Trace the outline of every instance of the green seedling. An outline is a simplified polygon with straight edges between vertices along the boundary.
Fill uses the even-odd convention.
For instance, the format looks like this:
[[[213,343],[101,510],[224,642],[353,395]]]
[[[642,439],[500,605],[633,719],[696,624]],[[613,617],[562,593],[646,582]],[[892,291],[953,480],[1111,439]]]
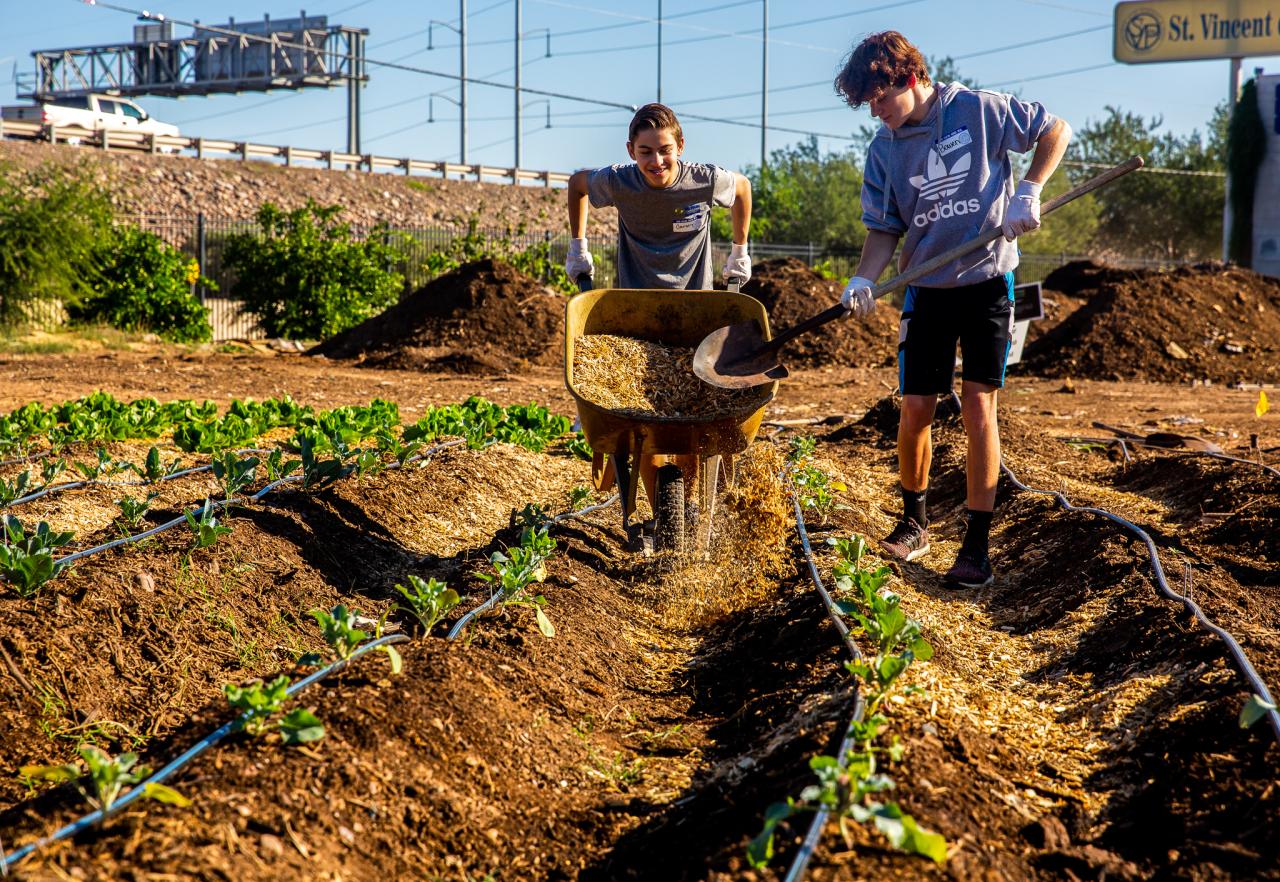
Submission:
[[[0,479],[0,507],[7,506],[15,500],[25,496],[32,488],[30,470],[24,470],[11,482],[5,479]]]
[[[142,519],[149,510],[151,503],[160,495],[154,491],[147,494],[145,498],[139,499],[129,496],[125,496],[115,501],[121,511],[121,520],[128,528],[135,529],[140,526]]]
[[[212,470],[216,479],[221,483],[225,498],[229,500],[254,482],[259,461],[256,457],[239,458],[234,452],[228,451],[214,457],[212,464]]]
[[[152,445],[149,449],[144,461],[142,468],[137,470],[141,477],[151,483],[157,483],[163,479],[181,470],[180,459],[176,458],[167,465],[164,464],[158,447]]]
[[[829,521],[831,513],[836,509],[846,507],[838,503],[835,493],[847,491],[846,485],[842,482],[832,479],[828,474],[812,464],[806,463],[794,467],[791,474],[792,480],[796,487],[803,508],[812,509],[819,519],[819,523],[824,525]]]
[[[278,449],[273,449],[263,462],[269,481],[275,482],[289,475],[301,466],[301,462],[297,460],[284,461],[284,450]]]
[[[309,710],[298,708],[291,711],[282,718],[278,725],[278,729],[282,737],[283,744],[291,746],[309,743],[322,739],[325,734],[324,723]]]
[[[315,609],[310,612],[322,629],[322,636],[330,648],[334,658],[339,661],[346,661],[369,636],[368,632],[356,627],[356,620],[359,614],[355,609],[350,610],[342,603],[327,612],[321,609]],[[377,648],[388,656],[393,674],[399,674],[402,669],[402,658],[394,646],[384,645]],[[378,623],[374,639],[380,638],[385,624],[386,614]],[[308,655],[299,661],[304,664],[315,664],[319,660],[313,655]]]
[[[565,442],[565,447],[568,452],[574,456],[586,461],[591,461],[593,458],[593,451],[586,439],[581,431],[577,432]]]
[[[582,485],[571,488],[569,502],[569,510],[576,511],[592,499],[594,492],[591,488]]]
[[[67,467],[67,461],[63,458],[46,458],[41,461],[41,475],[42,485],[47,487],[63,474]]]
[[[88,464],[76,461],[72,464],[80,472],[86,481],[96,481],[105,476],[109,476],[132,468],[129,464],[115,461],[103,448],[97,448],[96,453],[97,459],[95,463]]]
[[[544,528],[551,519],[549,514],[540,506],[534,503],[525,505],[520,511],[514,513],[512,519],[512,525],[521,529],[522,533],[527,530],[539,530]]]
[[[252,736],[259,736],[266,733],[271,716],[279,712],[287,698],[289,678],[282,673],[268,684],[259,679],[255,680],[243,687],[230,684],[224,685],[224,693],[230,705],[241,713],[233,725],[234,731],[243,731]]]
[[[1239,717],[1239,724],[1242,729],[1249,728],[1262,719],[1266,717],[1268,713],[1277,709],[1276,705],[1267,701],[1260,696],[1252,693],[1242,707]]]
[[[197,515],[190,511],[184,511],[184,516],[193,534],[193,549],[201,549],[213,546],[221,536],[231,533],[233,529],[220,523],[214,515],[214,510],[210,502],[207,498]]]
[[[544,581],[547,575],[545,562],[554,554],[556,543],[549,535],[546,527],[525,526],[522,530],[520,544],[503,551],[494,551],[489,559],[494,572],[476,574],[481,580],[495,584],[505,604],[533,607],[539,630],[547,637],[554,637],[555,629],[543,608],[546,602],[545,597],[539,595],[532,599],[521,597],[529,584]]]
[[[377,474],[383,467],[380,451],[375,448],[357,450],[352,459],[356,473],[362,476]]]
[[[51,781],[57,783],[72,782],[90,804],[103,812],[105,816],[127,788],[139,783],[149,776],[150,769],[137,765],[138,756],[133,753],[126,753],[113,757],[96,745],[84,744],[78,750],[84,766],[78,763],[52,766],[23,766],[19,772],[24,778]],[[181,807],[189,806],[191,801],[171,788],[158,784],[146,784],[142,797]],[[87,787],[84,782],[86,776],[89,780]]]
[[[347,466],[341,458],[322,459],[318,454],[318,444],[310,435],[302,434],[299,439],[302,472],[304,477],[303,486],[308,489],[322,487],[347,476],[352,472],[352,467]]]
[[[430,633],[434,625],[461,601],[457,591],[448,588],[446,584],[433,578],[424,581],[416,575],[408,575],[409,587],[398,584],[394,587],[404,597],[409,605],[405,608],[416,617],[423,629],[424,633]]]
[[[403,468],[409,460],[422,449],[422,444],[419,440],[406,442],[399,438],[388,429],[381,429],[376,433],[375,438],[380,453],[390,456]]]
[[[790,439],[789,449],[786,460],[794,464],[801,464],[811,459],[816,451],[817,440],[812,436],[804,435],[797,435]]]
[[[16,517],[5,515],[1,522],[3,526],[3,540],[0,544],[0,575],[13,586],[21,597],[32,598],[44,584],[59,574],[67,565],[55,563],[54,552],[69,543],[73,536],[72,532],[54,532],[46,522],[40,522],[34,532],[28,534]]]

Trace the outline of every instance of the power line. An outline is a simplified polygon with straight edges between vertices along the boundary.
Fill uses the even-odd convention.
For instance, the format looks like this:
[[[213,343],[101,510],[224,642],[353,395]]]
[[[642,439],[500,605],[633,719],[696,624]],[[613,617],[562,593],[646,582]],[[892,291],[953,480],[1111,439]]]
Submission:
[[[1106,24],[1066,33],[1049,36],[1016,44],[1002,46],[986,50],[954,56],[952,60],[962,60],[1038,45],[1063,39],[1104,30],[1111,30],[1112,25]]]
[[[1104,63],[1045,74],[1004,81],[987,85],[990,86],[1003,86],[1059,77],[1116,66],[1119,62],[1112,61]]]

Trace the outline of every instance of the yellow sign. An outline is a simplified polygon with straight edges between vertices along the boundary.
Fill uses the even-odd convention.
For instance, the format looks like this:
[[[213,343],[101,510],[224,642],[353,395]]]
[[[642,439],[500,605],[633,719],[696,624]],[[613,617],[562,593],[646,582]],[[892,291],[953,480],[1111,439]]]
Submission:
[[[1114,58],[1126,64],[1273,55],[1280,54],[1280,0],[1157,0],[1157,2],[1121,2],[1115,6]]]

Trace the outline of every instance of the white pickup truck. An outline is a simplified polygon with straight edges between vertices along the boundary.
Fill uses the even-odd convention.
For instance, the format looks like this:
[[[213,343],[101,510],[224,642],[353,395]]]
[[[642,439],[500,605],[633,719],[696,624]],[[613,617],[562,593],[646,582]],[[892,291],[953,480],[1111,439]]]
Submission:
[[[0,108],[0,118],[6,121],[34,122],[46,126],[81,128],[93,132],[118,131],[177,136],[179,132],[176,126],[155,120],[144,110],[130,100],[110,95],[91,94],[84,96],[59,98],[30,105],[16,105]]]

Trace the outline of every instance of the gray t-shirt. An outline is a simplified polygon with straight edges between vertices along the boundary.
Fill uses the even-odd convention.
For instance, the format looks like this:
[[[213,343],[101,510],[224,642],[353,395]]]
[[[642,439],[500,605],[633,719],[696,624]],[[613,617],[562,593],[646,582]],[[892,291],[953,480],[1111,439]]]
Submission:
[[[649,187],[635,163],[601,168],[591,172],[588,181],[589,204],[596,208],[614,206],[618,213],[618,286],[622,288],[711,289],[713,273],[710,257],[710,215],[712,205],[732,206],[735,194],[734,173],[713,165],[681,162],[676,182],[664,190]]]

